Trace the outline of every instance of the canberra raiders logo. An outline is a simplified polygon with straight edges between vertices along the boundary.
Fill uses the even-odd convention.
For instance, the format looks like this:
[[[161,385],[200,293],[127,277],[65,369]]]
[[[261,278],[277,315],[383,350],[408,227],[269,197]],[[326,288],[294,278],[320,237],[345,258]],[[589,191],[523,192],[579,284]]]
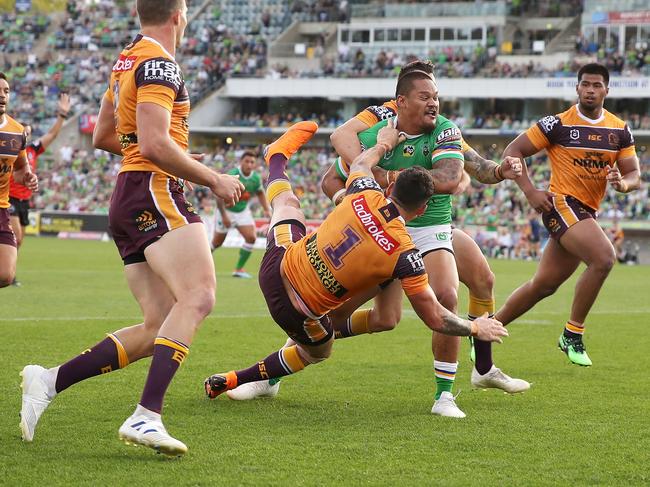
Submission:
[[[403,156],[406,157],[412,157],[415,152],[415,147],[412,145],[405,145],[403,149]]]

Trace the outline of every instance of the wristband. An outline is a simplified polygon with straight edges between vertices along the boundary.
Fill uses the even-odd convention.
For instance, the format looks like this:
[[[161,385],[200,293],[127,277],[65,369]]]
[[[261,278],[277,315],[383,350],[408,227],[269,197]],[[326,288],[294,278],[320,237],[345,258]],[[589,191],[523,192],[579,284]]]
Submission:
[[[60,112],[59,113],[58,111],[57,116],[62,118],[64,119],[67,119],[68,118],[68,114]]]
[[[346,188],[342,188],[335,193],[332,198],[332,202],[336,205],[337,205],[341,202],[343,194],[344,196],[346,192]]]
[[[498,163],[494,168],[494,175],[498,182],[500,182],[504,180],[504,178],[501,171],[501,167]]]
[[[387,144],[382,142],[378,142],[375,147],[381,147],[384,149],[384,153],[387,153],[391,151],[392,150],[389,144]]]
[[[473,320],[471,323],[471,329],[470,336],[475,337],[478,335],[479,327]]]

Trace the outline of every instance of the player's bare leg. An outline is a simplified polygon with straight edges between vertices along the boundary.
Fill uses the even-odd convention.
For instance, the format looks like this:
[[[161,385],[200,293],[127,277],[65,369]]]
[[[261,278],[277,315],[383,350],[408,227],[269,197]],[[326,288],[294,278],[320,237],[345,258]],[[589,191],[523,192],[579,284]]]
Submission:
[[[472,320],[487,313],[489,317],[493,317],[495,312],[494,287],[495,277],[485,257],[474,240],[461,230],[454,228],[452,244],[456,257],[456,263],[460,281],[469,289],[469,305],[468,318]],[[475,339],[471,343],[475,366],[472,372],[472,386],[478,388],[498,388],[510,393],[521,392],[530,388],[530,384],[523,380],[509,377],[492,363],[491,343]]]
[[[11,285],[15,277],[17,257],[17,248],[11,245],[0,244],[0,288]]]
[[[211,246],[212,251],[216,250],[222,246],[227,236],[227,233],[223,233],[214,231],[212,239]]]
[[[434,358],[434,370],[436,382],[435,402],[431,413],[449,417],[464,418],[465,414],[456,406],[452,392],[458,365],[458,358],[460,346],[460,338],[433,332],[432,337],[432,350]],[[440,249],[427,253],[423,258],[429,278],[429,282],[440,303],[449,310],[455,313],[457,308],[458,275],[454,255],[446,250]]]
[[[255,225],[243,225],[236,228],[244,239],[244,243],[240,249],[238,261],[235,267],[233,274],[234,277],[250,278],[251,276],[243,268],[250,257],[256,241]]]
[[[143,323],[118,330],[97,344],[62,365],[48,369],[35,365],[27,365],[22,372],[23,403],[21,410],[21,427],[23,440],[32,441],[35,433],[35,429],[42,414],[57,394],[79,382],[98,375],[115,371],[152,354],[154,339],[166,316],[174,303],[173,297],[162,280],[152,272],[147,263],[136,263],[125,266],[125,273],[130,287],[142,310],[144,319]]]
[[[570,227],[560,239],[560,243],[567,251],[580,258],[587,266],[576,283],[570,318],[567,322],[563,333],[559,341],[559,346],[569,357],[571,361],[579,365],[588,366],[592,364],[587,354],[582,341],[587,316],[616,260],[616,253],[612,244],[595,220],[591,219],[585,219]]]

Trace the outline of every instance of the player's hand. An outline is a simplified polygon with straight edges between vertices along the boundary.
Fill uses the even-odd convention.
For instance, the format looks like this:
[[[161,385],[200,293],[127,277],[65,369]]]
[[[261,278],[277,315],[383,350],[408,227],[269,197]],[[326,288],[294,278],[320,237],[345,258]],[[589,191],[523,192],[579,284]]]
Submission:
[[[59,113],[65,116],[69,113],[71,106],[70,98],[69,94],[65,93],[61,93],[59,99],[58,105],[58,109]]]
[[[522,163],[521,159],[514,157],[510,156],[506,156],[501,163],[499,171],[502,177],[505,179],[513,180],[521,176],[523,170],[522,167]]]
[[[22,181],[18,178],[16,178],[17,182],[25,186],[33,192],[37,192],[39,187],[38,184],[38,178],[36,174],[30,171],[25,171],[22,176]],[[14,175],[18,175],[15,172]]]
[[[377,145],[381,144],[390,147],[391,150],[395,148],[398,144],[406,140],[406,136],[403,132],[399,132],[395,127],[395,123],[394,118],[388,120],[387,125],[380,130],[377,134]]]
[[[617,166],[615,164],[613,167],[609,166],[606,167],[606,179],[615,190],[619,192],[627,192],[628,187],[621,174]]]
[[[542,190],[535,189],[530,193],[526,195],[526,197],[529,203],[538,213],[542,213],[551,211],[553,207],[552,199],[554,195],[550,192]]]
[[[231,207],[238,202],[244,189],[245,189],[243,185],[239,180],[238,175],[236,176],[225,174],[217,174],[217,181],[215,187],[211,188],[212,192],[218,197],[222,198],[227,207]]]
[[[508,336],[508,331],[499,321],[488,317],[488,313],[484,313],[481,317],[475,319],[474,322],[478,327],[478,331],[476,338],[483,341],[502,343],[502,337]]]

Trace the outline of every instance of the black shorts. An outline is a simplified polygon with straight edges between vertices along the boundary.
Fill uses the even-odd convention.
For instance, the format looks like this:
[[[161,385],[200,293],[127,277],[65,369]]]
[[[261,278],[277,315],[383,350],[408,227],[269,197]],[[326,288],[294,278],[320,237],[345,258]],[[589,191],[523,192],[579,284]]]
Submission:
[[[267,237],[267,245],[258,276],[260,288],[265,298],[270,313],[274,320],[287,334],[290,338],[299,343],[310,346],[319,345],[328,341],[333,335],[333,329],[328,315],[317,318],[310,317],[302,313],[295,308],[288,295],[281,276],[281,265],[287,248],[293,243],[299,240],[306,235],[306,230],[303,224],[296,220],[283,220],[274,225],[269,231]]]
[[[9,199],[10,204],[9,213],[12,217],[19,217],[20,225],[24,227],[29,225],[29,208],[30,210],[29,200],[23,200],[11,197]]]
[[[542,214],[543,224],[548,231],[550,236],[558,241],[565,232],[572,226],[582,220],[590,218],[596,219],[595,211],[572,196],[559,195],[555,195],[552,200],[553,204],[553,210]]]

